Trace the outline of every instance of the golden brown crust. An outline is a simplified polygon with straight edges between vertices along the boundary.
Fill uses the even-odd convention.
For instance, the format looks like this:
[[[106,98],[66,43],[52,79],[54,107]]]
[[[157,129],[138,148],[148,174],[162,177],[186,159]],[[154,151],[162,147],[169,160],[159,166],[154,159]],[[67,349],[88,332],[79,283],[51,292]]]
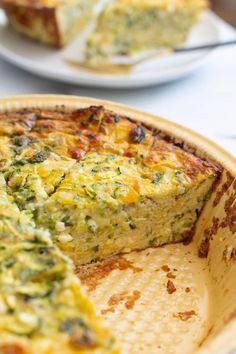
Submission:
[[[100,106],[92,106],[87,108],[77,110],[70,112],[66,112],[63,107],[58,107],[54,110],[28,109],[10,113],[0,113],[0,120],[6,122],[1,129],[0,134],[6,134],[11,136],[23,134],[44,140],[54,133],[68,135],[68,141],[65,147],[65,153],[69,156],[75,159],[80,159],[87,151],[96,151],[100,152],[109,150],[130,157],[135,157],[141,159],[143,163],[149,166],[159,166],[174,168],[184,171],[191,181],[195,181],[199,175],[217,174],[219,170],[216,166],[193,155],[186,152],[182,149],[161,136],[156,130],[137,123],[126,117],[122,117]]]
[[[178,313],[173,315],[173,317],[179,318],[179,319],[183,321],[187,321],[188,320],[194,316],[196,316],[197,315],[195,310],[189,310],[191,311],[178,312]]]
[[[95,272],[93,267],[92,266],[91,271],[86,267],[81,266],[78,270],[77,268],[77,273],[82,283],[82,284],[86,286],[88,291],[90,291],[94,290],[98,286],[102,279],[106,277],[113,271],[118,269],[119,270],[124,270],[129,269],[133,271],[135,273],[140,272],[143,270],[142,269],[134,266],[133,263],[120,255],[119,256],[113,257],[103,261],[95,266]]]
[[[2,345],[0,347],[0,354],[26,354],[25,350],[21,346],[17,344],[11,343],[12,344],[8,344]]]
[[[109,298],[108,303],[107,303],[109,307],[101,311],[101,314],[106,314],[111,312],[111,313],[115,312],[116,306],[121,304],[123,303],[125,308],[128,310],[133,309],[137,300],[141,297],[141,292],[137,290],[135,290],[131,292],[126,291],[119,293],[114,294]]]
[[[216,207],[219,203],[222,197],[232,184],[235,178],[230,172],[227,172],[226,176],[226,180],[223,184],[218,190],[216,193],[216,195],[213,203],[213,207]]]
[[[218,232],[219,228],[229,228],[232,234],[236,234],[236,209],[235,205],[236,193],[236,181],[230,173],[227,173],[227,177],[226,181],[220,188],[213,202],[213,207],[217,206],[221,199],[223,195],[225,195],[228,191],[228,196],[224,203],[224,207],[225,215],[221,220],[217,217],[213,217],[212,223],[204,232],[203,238],[200,244],[198,252],[200,258],[207,258],[210,248],[210,244],[214,237]],[[226,259],[227,252],[223,253],[223,259]],[[232,250],[232,259],[236,258]],[[229,193],[230,186],[232,186],[232,191]]]
[[[166,287],[168,294],[170,294],[170,295],[174,293],[175,291],[176,293],[176,288],[174,284],[171,280],[168,280]]]
[[[36,9],[48,8],[52,8],[52,1],[50,5],[50,1],[38,0],[1,0],[1,3],[4,3],[6,7],[7,6],[20,6],[25,8]]]
[[[221,227],[221,224],[218,218],[214,217],[213,217],[212,221],[212,225],[204,231],[204,233],[203,238],[199,247],[198,254],[200,258],[206,258],[208,255],[210,247],[210,242],[214,236],[218,231],[219,227]]]
[[[9,19],[10,23],[14,26],[14,23],[16,23],[22,28],[18,30],[26,35],[25,31],[34,28],[34,23],[40,23],[44,31],[48,38],[47,43],[54,46],[58,48],[62,47],[63,45],[58,26],[56,16],[56,7],[51,7],[46,5],[39,1],[25,1],[22,3],[15,1],[0,0],[0,7],[4,9]],[[31,39],[35,39],[33,35]]]

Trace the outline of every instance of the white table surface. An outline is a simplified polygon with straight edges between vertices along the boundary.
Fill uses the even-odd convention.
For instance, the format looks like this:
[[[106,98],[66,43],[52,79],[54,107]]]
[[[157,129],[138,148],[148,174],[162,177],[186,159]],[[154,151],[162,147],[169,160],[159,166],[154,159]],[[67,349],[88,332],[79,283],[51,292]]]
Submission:
[[[199,132],[215,141],[236,156],[236,46],[215,50],[211,55],[207,63],[192,75],[175,82],[159,86],[142,89],[130,90],[117,90],[92,88],[82,88],[62,83],[55,82],[32,75],[12,66],[0,59],[0,96],[3,96],[40,93],[44,94],[48,93],[53,94],[69,94],[95,97],[127,104],[148,112],[162,116],[186,126]],[[236,38],[236,31],[226,24],[219,20],[222,39],[227,39]]]

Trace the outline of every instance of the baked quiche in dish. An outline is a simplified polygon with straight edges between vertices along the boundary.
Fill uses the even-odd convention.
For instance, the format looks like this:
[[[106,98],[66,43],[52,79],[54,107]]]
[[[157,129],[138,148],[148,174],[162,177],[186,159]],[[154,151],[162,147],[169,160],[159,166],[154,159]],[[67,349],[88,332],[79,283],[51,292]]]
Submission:
[[[73,268],[119,254],[191,239],[199,216],[212,191],[219,174],[218,167],[188,152],[173,142],[161,132],[99,106],[70,111],[56,105],[54,110],[34,108],[0,114],[0,268],[0,314],[0,353],[41,354],[88,353],[120,353],[116,341],[101,322],[74,273]]]
[[[132,56],[143,52],[155,50],[159,48],[175,48],[180,46],[185,42],[190,31],[199,18],[200,14],[207,8],[207,0],[148,0],[144,1],[138,0],[38,0],[34,1],[26,0],[0,0],[0,6],[5,10],[11,26],[19,32],[33,39],[58,47],[62,47],[70,41],[77,35],[82,37],[78,51],[83,51],[83,59],[87,65],[95,66],[109,62],[116,56]]]

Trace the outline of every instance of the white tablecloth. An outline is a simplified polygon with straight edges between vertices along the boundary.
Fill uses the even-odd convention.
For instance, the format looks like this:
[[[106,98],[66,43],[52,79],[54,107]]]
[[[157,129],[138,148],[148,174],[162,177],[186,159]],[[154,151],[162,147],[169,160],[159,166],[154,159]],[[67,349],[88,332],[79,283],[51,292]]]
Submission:
[[[159,86],[142,89],[131,90],[91,89],[78,87],[62,83],[55,82],[34,76],[19,69],[14,67],[0,59],[0,95],[5,96],[10,95],[39,93],[68,94],[88,96],[124,103],[167,118],[189,127],[207,136],[224,147],[233,154],[236,155],[236,46],[232,46],[214,51],[206,64],[192,75],[175,82]],[[222,38],[227,39],[236,38],[236,31],[223,22],[219,20]]]

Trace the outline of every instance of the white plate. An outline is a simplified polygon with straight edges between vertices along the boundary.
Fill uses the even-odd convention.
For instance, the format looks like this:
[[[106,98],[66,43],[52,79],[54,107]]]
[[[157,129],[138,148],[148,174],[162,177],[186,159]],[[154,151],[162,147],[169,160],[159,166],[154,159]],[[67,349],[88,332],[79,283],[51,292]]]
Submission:
[[[212,50],[207,50],[189,53],[174,54],[153,59],[145,62],[134,67],[132,71],[127,75],[101,74],[83,70],[69,66],[64,60],[64,53],[65,49],[57,50],[34,42],[22,37],[7,27],[4,14],[0,12],[0,55],[8,61],[32,73],[53,79],[70,83],[86,86],[121,88],[143,87],[155,84],[159,84],[177,79],[190,73],[202,65]],[[209,43],[218,41],[220,36],[216,17],[209,11],[202,16],[201,21],[195,26],[190,35],[186,45],[193,45]]]

